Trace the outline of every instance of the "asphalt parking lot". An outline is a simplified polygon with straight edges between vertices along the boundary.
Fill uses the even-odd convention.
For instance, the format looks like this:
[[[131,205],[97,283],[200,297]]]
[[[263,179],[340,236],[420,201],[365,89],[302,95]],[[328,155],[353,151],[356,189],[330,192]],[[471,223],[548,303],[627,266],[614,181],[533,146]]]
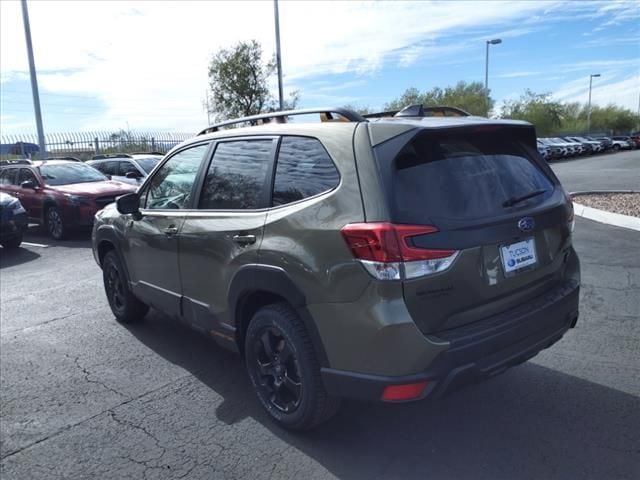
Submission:
[[[136,326],[121,326],[114,321],[103,294],[101,274],[92,257],[88,235],[57,243],[32,229],[25,241],[31,242],[16,252],[0,251],[0,431],[1,479],[169,478],[400,479],[637,479],[640,471],[640,233],[577,218],[575,244],[582,261],[583,283],[579,324],[557,344],[534,359],[484,383],[460,390],[442,399],[397,406],[382,406],[348,401],[333,421],[307,434],[291,434],[272,425],[260,409],[238,357],[215,346],[210,340],[154,312]]]
[[[570,192],[593,190],[640,190],[640,150],[628,150],[614,154],[610,153],[585,157],[578,157],[561,161],[553,161],[550,165],[565,187]]]

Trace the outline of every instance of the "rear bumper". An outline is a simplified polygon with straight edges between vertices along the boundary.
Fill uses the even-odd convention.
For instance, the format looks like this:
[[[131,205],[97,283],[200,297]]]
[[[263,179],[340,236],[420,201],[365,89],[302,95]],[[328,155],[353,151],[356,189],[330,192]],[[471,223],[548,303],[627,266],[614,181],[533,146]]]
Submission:
[[[577,280],[569,280],[516,309],[458,328],[439,334],[437,339],[449,342],[449,348],[438,355],[425,371],[414,375],[398,376],[382,376],[344,371],[323,367],[321,371],[326,390],[332,395],[369,400],[380,400],[386,386],[429,381],[421,398],[428,396],[439,396],[462,385],[479,381],[500,373],[510,367],[526,361],[561,339],[568,329],[575,326],[578,316],[579,284]]]

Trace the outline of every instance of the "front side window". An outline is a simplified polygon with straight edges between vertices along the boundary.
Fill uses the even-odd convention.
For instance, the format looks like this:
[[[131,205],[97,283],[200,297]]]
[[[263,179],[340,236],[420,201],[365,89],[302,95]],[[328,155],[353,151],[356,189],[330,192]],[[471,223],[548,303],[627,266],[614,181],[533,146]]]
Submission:
[[[185,209],[189,204],[193,185],[202,160],[208,148],[208,143],[180,151],[166,161],[154,175],[147,190],[146,209]]]
[[[21,168],[19,173],[18,182],[19,185],[26,181],[31,181],[34,185],[38,185],[39,183],[36,177],[31,170],[25,168]]]
[[[338,184],[340,179],[338,171],[321,143],[316,139],[304,137],[296,137],[290,136],[282,139],[279,151],[273,193],[273,205],[278,206],[304,199],[335,188]]]
[[[125,176],[129,172],[133,172],[137,174],[139,173],[138,169],[136,167],[133,163],[133,162],[127,160],[125,161],[120,161],[119,164],[119,168],[118,173],[117,175],[121,176]]]
[[[83,183],[103,181],[107,180],[105,176],[94,168],[83,163],[69,162],[70,163],[50,164],[45,164],[39,167],[40,173],[46,184],[52,186]]]
[[[270,139],[260,139],[256,140],[242,140],[225,142],[218,145],[208,171],[204,184],[199,207],[203,209],[256,209],[264,206],[264,188],[272,156],[274,140]]]

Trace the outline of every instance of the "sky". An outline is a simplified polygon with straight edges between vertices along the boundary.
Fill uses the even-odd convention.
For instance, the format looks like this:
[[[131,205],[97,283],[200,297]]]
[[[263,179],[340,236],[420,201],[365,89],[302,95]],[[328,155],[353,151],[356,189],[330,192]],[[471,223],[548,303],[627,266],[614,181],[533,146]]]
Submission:
[[[285,94],[298,90],[301,107],[340,106],[347,104],[378,110],[412,86],[422,91],[466,81],[484,81],[486,40],[500,37],[502,44],[490,46],[489,86],[497,105],[520,96],[527,88],[537,93],[551,92],[556,100],[587,102],[590,73],[602,75],[593,79],[592,102],[595,106],[613,103],[638,112],[640,97],[640,0],[626,1],[513,1],[309,2],[280,0],[280,31]],[[214,53],[237,42],[254,39],[261,43],[267,57],[275,53],[273,1],[141,1],[81,1],[29,0],[28,5],[45,133],[57,132],[130,130],[134,131],[197,132],[209,124],[203,104],[208,86],[207,67]],[[0,0],[0,135],[36,132],[20,1]],[[277,96],[275,77],[270,85]]]

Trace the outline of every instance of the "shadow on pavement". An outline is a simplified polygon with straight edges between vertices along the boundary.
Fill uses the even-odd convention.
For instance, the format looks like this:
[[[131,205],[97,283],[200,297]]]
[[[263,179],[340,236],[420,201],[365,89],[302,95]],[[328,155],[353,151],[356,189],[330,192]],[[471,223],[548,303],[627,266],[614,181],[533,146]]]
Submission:
[[[22,247],[15,249],[9,249],[2,247],[0,250],[0,268],[11,267],[26,263],[40,257],[40,254]]]
[[[71,231],[64,240],[54,240],[44,229],[37,225],[31,224],[25,232],[23,239],[24,242],[28,242],[55,247],[57,246],[71,248],[91,248],[91,229],[83,229]]]
[[[380,405],[346,401],[335,419],[311,432],[294,434],[274,426],[262,411],[252,390],[240,357],[216,346],[214,342],[178,323],[152,312],[139,325],[126,326],[135,337],[163,357],[187,370],[225,399],[215,412],[219,420],[231,425],[251,416],[294,448],[303,452],[340,479],[394,478],[407,479],[468,478],[507,479],[572,478],[637,478],[640,437],[637,427],[640,423],[640,401],[637,397],[528,362],[488,381],[457,391],[439,400],[400,405]]]

